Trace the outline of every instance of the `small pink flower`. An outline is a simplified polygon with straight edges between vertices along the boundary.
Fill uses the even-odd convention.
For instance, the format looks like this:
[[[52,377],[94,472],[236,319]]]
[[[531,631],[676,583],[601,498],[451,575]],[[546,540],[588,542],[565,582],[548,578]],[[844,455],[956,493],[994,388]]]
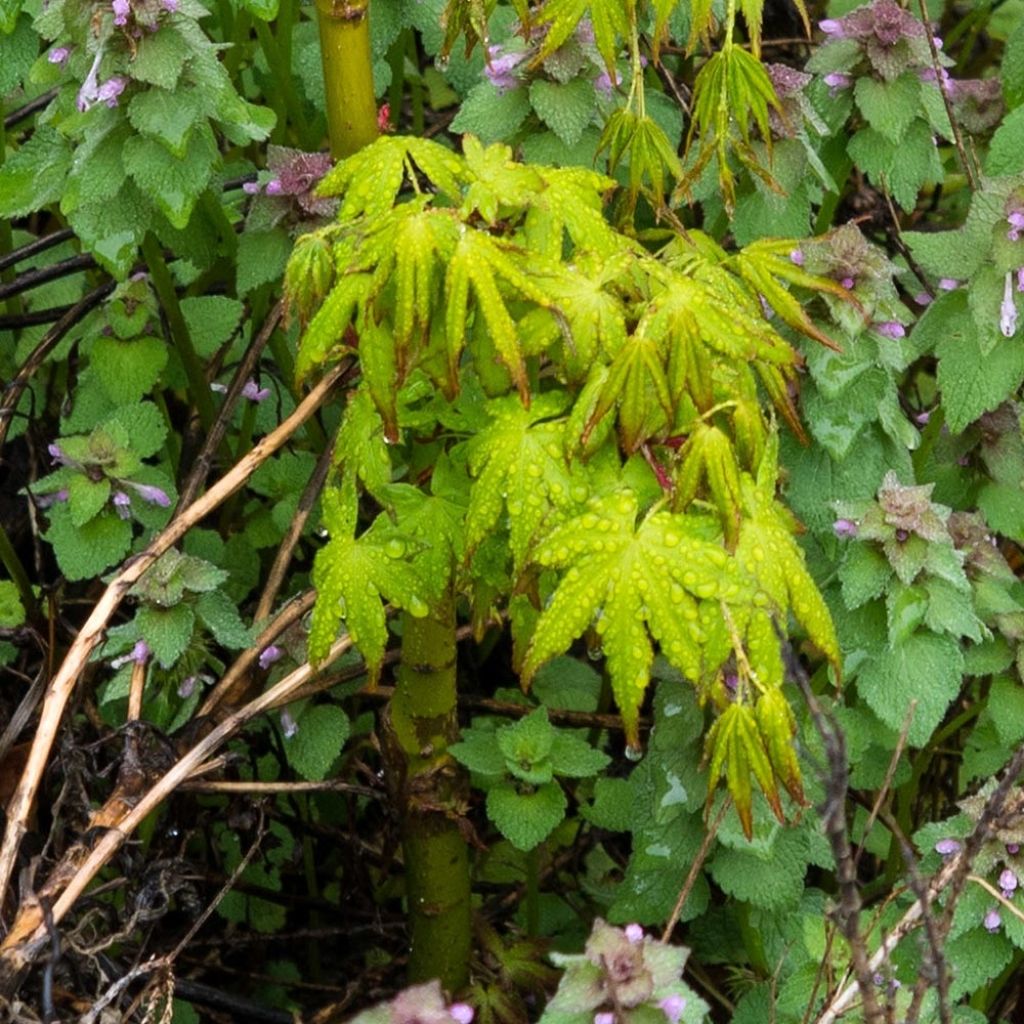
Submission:
[[[928,409],[915,415],[914,419],[917,424],[922,426],[927,425],[930,420],[931,413]]]
[[[185,700],[191,697],[194,691],[198,677],[194,675],[187,677],[180,682],[177,691],[178,696]]]
[[[644,931],[641,925],[636,923],[632,923],[625,926],[624,933],[628,941],[633,944],[637,944],[642,942],[644,938]]]
[[[680,995],[672,995],[661,1000],[658,1005],[665,1015],[670,1024],[678,1024],[687,1003],[686,998]]]
[[[1016,287],[1018,292],[1024,292],[1024,266],[1017,269],[1017,283]]]
[[[850,276],[846,276],[839,281],[841,285],[848,290],[852,290],[856,284],[855,278]]]
[[[939,280],[938,285],[939,289],[945,291],[951,291],[957,289],[960,285],[960,281],[952,278],[944,277]]]
[[[242,396],[254,402],[259,403],[265,400],[271,393],[271,389],[268,387],[260,388],[255,380],[249,379],[243,387],[241,392]]]
[[[69,47],[55,47],[49,51],[47,58],[49,63],[61,66],[67,63],[70,53]]]
[[[161,0],[161,5],[167,13],[176,13],[179,9],[180,4],[179,0]]]
[[[96,95],[97,100],[105,102],[108,107],[113,108],[118,106],[118,98],[123,91],[128,81],[123,76],[114,76],[99,86]]]
[[[792,250],[789,254],[789,258],[792,263],[797,266],[804,266],[805,258],[803,251],[798,248]]]
[[[836,19],[826,19],[819,22],[819,27],[822,32],[836,38],[844,38],[845,32],[842,23]]]
[[[299,727],[290,711],[287,708],[281,711],[280,719],[282,731],[285,739],[291,739],[298,733]]]
[[[117,26],[123,26],[127,24],[128,16],[131,11],[129,0],[113,0],[111,5],[114,16],[114,24]]]
[[[896,340],[905,337],[906,331],[901,323],[894,321],[888,321],[875,324],[875,330],[885,337]]]
[[[855,537],[858,532],[858,525],[855,521],[844,518],[840,518],[835,521],[833,525],[833,530],[836,536],[840,538],[844,538]]]
[[[922,306],[927,306],[933,301],[933,297],[928,292],[919,292],[914,298],[915,303]]]
[[[131,481],[123,481],[124,484],[136,491],[143,500],[150,504],[154,504],[160,507],[166,508],[171,506],[171,500],[167,493],[159,486],[142,484]]]
[[[255,181],[249,181],[242,184],[242,189],[245,194],[252,195],[260,194],[261,188],[259,183]]]
[[[1018,854],[1020,850],[1020,844],[1016,843],[1010,843],[1005,845],[1006,851],[1008,855],[1014,856]]]
[[[144,664],[150,656],[151,652],[145,640],[141,639],[135,643],[135,644],[130,652],[112,660],[110,664],[112,668],[117,669],[128,663]]]
[[[47,446],[47,451],[51,458],[53,464],[64,465],[71,465],[72,463],[65,454],[58,444],[52,443]]]
[[[271,644],[264,649],[260,654],[258,660],[260,668],[266,670],[273,664],[282,658],[284,653],[281,648],[275,645]]]
[[[129,495],[122,491],[116,491],[113,496],[113,504],[119,517],[126,520],[130,518],[130,510],[131,500]]]
[[[1018,879],[1016,874],[1011,869],[1007,868],[1001,872],[998,880],[998,884],[1004,897],[1008,899],[1011,897],[1018,886]]]
[[[991,933],[997,932],[1001,928],[1002,922],[1000,912],[996,909],[990,909],[983,918],[983,924],[986,930]]]
[[[603,1011],[595,1014],[593,1020],[593,1024],[616,1024],[616,1016],[614,1012],[608,1011]]]
[[[448,1009],[449,1014],[457,1024],[471,1024],[475,1015],[475,1011],[472,1006],[463,1002],[452,1004]]]
[[[267,195],[278,195],[282,193],[282,185],[280,179],[274,178],[267,182],[265,189]]]
[[[833,72],[824,76],[824,82],[829,87],[831,95],[836,95],[839,91],[850,88],[853,83],[853,79],[849,74],[838,72]]]
[[[950,838],[947,838],[937,841],[934,847],[935,851],[944,857],[949,857],[959,852],[961,848],[961,843],[957,840]]]

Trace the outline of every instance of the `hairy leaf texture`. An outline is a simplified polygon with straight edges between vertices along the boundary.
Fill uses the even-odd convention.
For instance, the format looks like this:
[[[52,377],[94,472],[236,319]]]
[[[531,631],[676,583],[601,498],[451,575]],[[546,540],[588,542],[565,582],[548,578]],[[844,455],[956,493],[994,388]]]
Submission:
[[[684,516],[658,510],[637,523],[638,502],[631,491],[592,500],[584,512],[551,531],[533,554],[539,566],[561,570],[558,587],[538,620],[522,669],[523,684],[527,686],[541,664],[564,651],[593,624],[607,659],[614,693],[625,723],[628,743],[636,745],[639,708],[648,684],[653,656],[652,637],[659,642],[663,655],[690,679],[699,682],[707,669],[702,648],[704,637],[699,618],[699,604],[744,601],[747,589],[733,562],[721,547],[704,539]]]

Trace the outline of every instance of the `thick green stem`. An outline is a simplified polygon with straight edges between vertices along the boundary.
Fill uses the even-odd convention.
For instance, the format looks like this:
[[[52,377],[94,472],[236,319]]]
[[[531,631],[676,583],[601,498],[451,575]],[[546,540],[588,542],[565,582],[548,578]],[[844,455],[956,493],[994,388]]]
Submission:
[[[471,938],[471,898],[467,844],[459,826],[460,806],[464,798],[465,779],[446,749],[458,736],[454,602],[449,594],[427,617],[417,619],[405,613],[402,620],[402,660],[390,709],[395,770],[404,780],[401,786],[403,844],[411,941],[409,977],[413,983],[438,977],[449,992],[466,986]]]
[[[344,159],[375,140],[378,134],[377,115],[369,31],[368,0],[316,0],[326,94],[331,154],[337,160]]]

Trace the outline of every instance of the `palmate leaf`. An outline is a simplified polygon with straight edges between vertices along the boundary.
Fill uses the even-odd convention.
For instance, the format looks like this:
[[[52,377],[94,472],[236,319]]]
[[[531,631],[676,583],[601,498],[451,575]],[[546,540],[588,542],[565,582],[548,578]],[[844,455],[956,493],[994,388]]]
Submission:
[[[565,453],[565,423],[551,418],[563,412],[569,397],[561,392],[548,392],[538,397],[528,410],[514,396],[495,400],[487,406],[494,418],[490,426],[479,432],[467,445],[469,466],[474,478],[466,520],[466,548],[471,553],[498,527],[503,509],[508,512],[511,553],[517,570],[522,566],[529,547],[538,530],[553,508],[568,506],[573,500],[573,491],[583,485],[581,466],[569,467]]]
[[[329,541],[316,555],[312,578],[317,594],[308,636],[308,656],[314,665],[324,661],[336,637],[340,622],[344,621],[350,636],[364,657],[370,681],[375,683],[383,659],[387,638],[385,610],[382,601],[387,601],[417,617],[426,615],[429,607],[421,595],[426,589],[407,560],[410,544],[395,534],[386,517],[379,517],[372,527],[357,539],[353,536],[357,515],[357,496],[353,478],[347,477],[340,486],[326,489],[323,494],[323,522],[330,535]]]
[[[462,161],[448,149],[428,140],[411,136],[384,136],[342,161],[324,176],[315,190],[318,196],[341,196],[339,219],[346,222],[362,215],[371,218],[391,210],[405,179],[412,174],[414,164],[440,192],[453,199],[460,198],[460,184],[465,174]]]
[[[522,270],[520,254],[510,247],[504,247],[485,232],[466,227],[460,238],[448,266],[445,285],[447,338],[449,374],[452,381],[457,381],[459,361],[465,344],[471,286],[476,300],[477,309],[483,317],[498,355],[508,370],[524,404],[530,401],[529,387],[517,329],[498,284],[499,277],[515,292],[545,308],[552,303],[541,287]]]
[[[704,539],[685,516],[658,511],[637,524],[638,502],[633,492],[625,491],[590,501],[585,512],[554,529],[537,548],[532,558],[538,566],[563,570],[556,591],[539,618],[522,667],[522,683],[527,686],[542,663],[563,652],[594,623],[607,659],[613,691],[626,727],[627,742],[636,745],[638,713],[648,682],[654,654],[651,637],[659,642],[663,655],[689,678],[697,682],[705,672],[702,629],[699,623],[699,602],[743,601],[746,587],[723,548]]]
[[[753,834],[752,805],[752,778],[757,781],[777,817],[784,820],[781,804],[769,756],[759,729],[754,708],[743,703],[733,703],[717,719],[706,737],[705,748],[710,761],[709,778],[709,804],[719,778],[724,775],[746,837],[750,839]]]

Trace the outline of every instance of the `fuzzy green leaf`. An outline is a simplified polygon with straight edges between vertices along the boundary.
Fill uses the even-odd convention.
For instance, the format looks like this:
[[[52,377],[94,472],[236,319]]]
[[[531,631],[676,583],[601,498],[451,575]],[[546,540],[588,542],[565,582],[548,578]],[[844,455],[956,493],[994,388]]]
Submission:
[[[564,818],[568,800],[557,782],[548,782],[532,792],[519,792],[512,784],[501,784],[488,790],[486,805],[488,817],[505,837],[518,849],[524,851],[532,850],[551,834]]]
[[[308,705],[296,719],[297,732],[284,742],[288,763],[302,777],[311,781],[325,780],[333,763],[340,753],[350,733],[350,723],[348,717],[340,707],[328,704]]]

